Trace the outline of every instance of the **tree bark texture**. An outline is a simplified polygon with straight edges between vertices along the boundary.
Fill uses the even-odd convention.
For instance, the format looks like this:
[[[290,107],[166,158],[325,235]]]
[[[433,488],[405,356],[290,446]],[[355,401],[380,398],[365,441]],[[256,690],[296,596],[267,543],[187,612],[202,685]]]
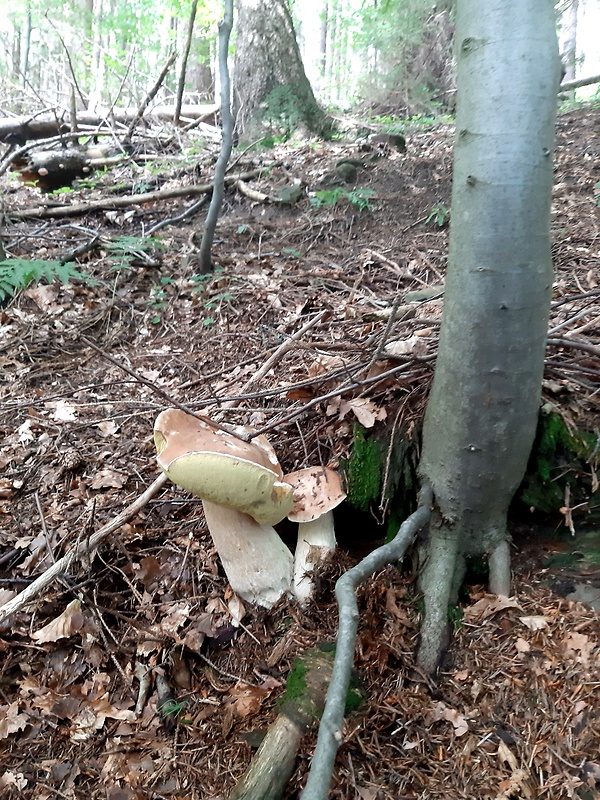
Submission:
[[[457,8],[457,74],[458,94],[450,244],[443,319],[435,377],[424,423],[421,474],[434,489],[435,509],[421,581],[426,608],[419,659],[422,669],[434,670],[443,645],[448,601],[461,577],[463,555],[486,554],[490,564],[490,585],[501,594],[510,592],[506,520],[509,503],[524,474],[536,429],[552,282],[550,246],[550,209],[556,94],[561,73],[551,0],[512,4],[501,0],[488,0],[484,7],[476,0],[459,0]]]
[[[234,69],[234,114],[236,118],[236,132],[239,137],[247,140],[266,131],[262,127],[263,120],[272,123],[273,127],[283,126],[288,133],[302,125],[311,133],[325,136],[330,130],[330,120],[317,103],[304,69],[287,0],[238,0],[237,42]]]
[[[200,269],[202,274],[208,274],[212,269],[212,246],[215,231],[224,195],[225,175],[233,144],[234,122],[231,107],[231,96],[228,60],[228,49],[231,32],[233,27],[234,5],[233,0],[225,0],[224,16],[219,25],[219,63],[221,106],[222,132],[221,150],[215,166],[214,188],[209,208],[205,222],[200,251]]]
[[[575,80],[576,76],[577,44],[577,25],[579,0],[570,0],[563,11],[561,22],[560,48],[564,72],[563,80],[567,82]]]
[[[180,69],[176,97],[174,120],[175,124],[179,124],[184,91],[185,87],[188,60],[193,37],[193,33],[197,10],[198,0],[192,0],[186,38],[181,59]]]

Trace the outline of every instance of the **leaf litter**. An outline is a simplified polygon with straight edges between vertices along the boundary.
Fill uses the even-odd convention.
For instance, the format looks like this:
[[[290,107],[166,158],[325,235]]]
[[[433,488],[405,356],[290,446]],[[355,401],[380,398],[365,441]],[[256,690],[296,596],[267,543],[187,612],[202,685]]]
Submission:
[[[406,154],[389,153],[360,173],[360,184],[373,191],[367,210],[350,205],[277,207],[230,195],[217,232],[217,271],[207,279],[196,276],[192,223],[167,228],[155,263],[141,266],[116,265],[92,254],[85,265],[99,283],[31,287],[0,313],[0,358],[3,368],[0,467],[0,603],[6,602],[68,551],[109,521],[146,489],[157,474],[151,437],[153,420],[171,397],[193,409],[266,428],[286,472],[319,463],[336,464],[349,453],[356,419],[367,428],[396,421],[418,426],[432,373],[441,313],[448,229],[423,222],[436,204],[450,205],[451,130],[440,128],[413,135]],[[361,556],[342,547],[319,574],[317,598],[305,610],[284,601],[268,612],[247,607],[229,589],[204,524],[200,503],[169,486],[27,607],[0,624],[0,792],[3,798],[135,800],[226,798],[247,766],[260,736],[273,720],[295,656],[336,634],[334,580]],[[473,586],[437,684],[430,684],[412,668],[420,614],[409,575],[390,566],[361,586],[356,668],[366,694],[364,706],[347,717],[330,797],[372,800],[539,797],[593,799],[600,788],[600,661],[598,613],[551,593],[538,572],[518,568],[513,598],[495,598]],[[555,287],[544,395],[580,425],[597,417],[600,370],[598,210],[593,187],[598,181],[598,111],[575,111],[559,119],[553,235]],[[310,186],[352,147],[337,144],[285,149],[286,164],[261,184],[298,172]],[[47,229],[40,254],[33,222],[7,223],[6,237],[22,242],[19,257],[61,258],[68,229],[61,222]],[[120,233],[137,236],[141,219],[150,224],[178,210],[177,200],[121,214]],[[297,797],[306,777],[315,738],[306,738],[286,797]],[[35,189],[10,187],[6,206],[35,204]],[[88,217],[86,225],[111,233],[111,216]],[[324,315],[296,342],[293,333],[322,311]],[[284,354],[256,381],[259,371],[277,351]]]

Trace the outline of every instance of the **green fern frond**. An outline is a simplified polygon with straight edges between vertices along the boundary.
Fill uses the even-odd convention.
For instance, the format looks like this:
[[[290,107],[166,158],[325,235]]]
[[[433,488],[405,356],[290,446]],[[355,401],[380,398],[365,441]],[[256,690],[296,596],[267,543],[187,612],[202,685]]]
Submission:
[[[0,302],[22,290],[32,283],[37,283],[44,279],[49,283],[57,279],[66,284],[72,280],[79,280],[90,284],[93,279],[88,275],[79,271],[70,263],[64,264],[58,261],[31,260],[15,258],[0,261]]]

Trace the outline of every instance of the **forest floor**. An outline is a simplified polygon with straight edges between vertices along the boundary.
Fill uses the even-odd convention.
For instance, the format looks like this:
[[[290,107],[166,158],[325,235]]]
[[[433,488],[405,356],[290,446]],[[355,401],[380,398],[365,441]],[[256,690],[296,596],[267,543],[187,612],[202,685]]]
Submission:
[[[405,154],[379,145],[361,150],[355,143],[306,143],[242,157],[234,172],[276,164],[251,186],[270,195],[300,179],[308,194],[293,205],[267,203],[229,188],[214,243],[215,273],[199,276],[195,218],[165,228],[158,234],[162,247],[150,247],[143,231],[183,210],[189,199],[159,199],[52,219],[16,219],[26,209],[102,200],[119,181],[125,194],[209,181],[213,168],[200,155],[161,177],[160,167],[127,165],[68,195],[47,195],[4,176],[4,239],[12,257],[59,260],[85,241],[94,243],[76,265],[96,280],[29,287],[0,312],[0,470],[0,608],[67,552],[116,517],[158,477],[151,427],[158,412],[175,402],[221,419],[265,429],[286,472],[313,464],[339,465],[351,452],[354,424],[417,432],[432,374],[441,314],[451,188],[452,128],[409,129]],[[28,605],[0,623],[0,795],[4,798],[141,800],[226,798],[247,767],[262,733],[273,720],[295,656],[336,636],[335,577],[383,538],[385,508],[372,507],[368,515],[343,510],[336,520],[340,551],[321,574],[316,598],[305,609],[288,600],[265,612],[240,603],[228,587],[196,500],[169,484],[91,555],[75,563]],[[420,609],[410,574],[390,565],[359,588],[360,620],[355,665],[367,699],[346,721],[330,797],[393,800],[428,798],[598,798],[600,787],[600,620],[591,606],[553,592],[546,559],[555,543],[515,547],[515,595],[501,600],[472,584],[437,684],[413,675]],[[559,118],[552,230],[556,273],[543,401],[597,433],[600,380],[600,207],[600,110],[582,109]],[[306,780],[316,735],[305,736],[285,798],[296,798]],[[367,158],[375,153],[381,157],[358,166],[354,184],[339,183],[334,164],[343,158]],[[567,498],[562,517],[549,525],[584,524],[584,509],[571,509]],[[291,543],[291,525],[279,531]],[[266,375],[258,371],[273,356]]]

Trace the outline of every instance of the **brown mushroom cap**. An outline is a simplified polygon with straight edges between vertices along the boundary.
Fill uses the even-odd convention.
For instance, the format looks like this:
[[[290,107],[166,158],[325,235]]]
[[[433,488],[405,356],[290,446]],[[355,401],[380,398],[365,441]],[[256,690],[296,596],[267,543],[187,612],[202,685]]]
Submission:
[[[293,522],[302,523],[314,521],[337,506],[347,497],[343,489],[339,473],[330,468],[318,466],[299,470],[284,476],[283,481],[290,484],[293,489],[293,506],[287,518]]]
[[[282,471],[273,448],[263,436],[256,437],[252,442],[245,442],[228,432],[216,429],[208,423],[177,409],[167,409],[157,417],[154,428],[154,438],[157,450],[157,460],[160,467],[174,483],[201,498],[248,514],[261,524],[273,525],[285,517],[292,507],[292,490],[288,484],[281,482]],[[232,429],[238,434],[251,433],[250,429],[240,427]]]

